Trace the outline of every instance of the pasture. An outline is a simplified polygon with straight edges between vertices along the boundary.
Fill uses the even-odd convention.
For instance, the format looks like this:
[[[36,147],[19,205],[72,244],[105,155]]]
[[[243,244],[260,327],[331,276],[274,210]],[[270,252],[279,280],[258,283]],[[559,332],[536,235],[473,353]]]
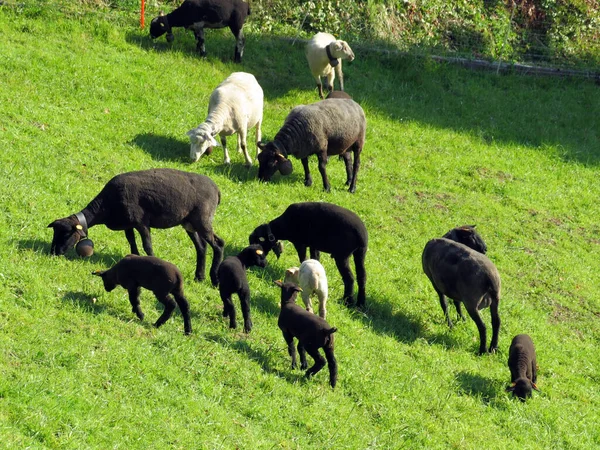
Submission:
[[[347,193],[343,163],[332,157],[327,165],[332,191],[324,193],[315,160],[310,160],[315,184],[305,188],[300,160],[292,160],[295,172],[266,184],[257,182],[257,164],[246,170],[230,138],[231,167],[222,165],[222,148],[191,165],[187,132],[205,119],[209,93],[234,70],[254,73],[265,93],[263,139],[272,139],[292,107],[319,100],[300,44],[248,32],[243,64],[233,65],[233,39],[228,30],[206,32],[207,59],[197,58],[192,33],[176,29],[174,45],[150,41],[133,14],[88,10],[64,13],[45,3],[0,6],[0,375],[0,446],[6,448],[170,448],[244,449],[467,448],[591,448],[600,446],[600,352],[599,262],[600,258],[600,87],[587,80],[526,77],[469,71],[420,59],[380,54],[352,45],[357,60],[344,66],[346,89],[365,110],[368,126],[356,194]],[[133,315],[124,289],[107,293],[91,271],[108,268],[130,251],[124,234],[98,226],[90,230],[96,254],[83,260],[72,250],[64,257],[50,257],[51,221],[82,210],[114,174],[157,167],[168,167],[210,175],[223,197],[214,221],[215,232],[226,241],[225,255],[239,252],[256,226],[280,215],[291,202],[327,201],[349,208],[363,218],[369,232],[366,310],[348,309],[340,300],[344,287],[331,257],[321,256],[329,278],[328,322],[335,327],[339,378],[335,391],[329,387],[326,368],[308,382],[299,370],[293,371],[277,322],[280,290],[272,283],[299,261],[289,244],[278,261],[271,252],[267,268],[248,270],[254,327],[250,335],[228,329],[217,290],[207,281],[194,283],[195,251],[184,229],[153,230],[154,253],[181,268],[192,313],[193,335],[184,336],[180,311],[159,330],[151,326],[162,310],[150,292],[142,291],[143,323]],[[476,224],[502,277],[500,352],[478,357],[478,330],[470,319],[448,329],[435,292],[421,269],[421,253],[426,241],[462,224]],[[524,404],[504,392],[511,378],[506,364],[511,338],[518,333],[530,333],[537,347],[539,392]],[[252,130],[249,140],[250,155],[255,158]],[[491,334],[488,309],[482,315]]]

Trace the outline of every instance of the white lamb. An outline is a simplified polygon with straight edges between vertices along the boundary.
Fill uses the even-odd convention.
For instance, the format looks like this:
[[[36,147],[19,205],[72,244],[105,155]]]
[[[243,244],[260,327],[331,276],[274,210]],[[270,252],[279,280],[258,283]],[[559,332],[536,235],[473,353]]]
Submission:
[[[342,67],[342,58],[352,62],[355,56],[350,47],[345,41],[336,39],[332,34],[320,32],[315,35],[306,45],[306,55],[311,72],[316,81],[319,92],[320,98],[324,99],[321,77],[326,77],[327,81],[326,88],[331,92],[334,88],[335,72],[338,75],[341,91],[344,91],[344,85]]]
[[[253,75],[242,72],[235,72],[225,79],[210,95],[207,119],[197,127],[187,132],[191,142],[190,157],[195,163],[204,153],[210,154],[213,146],[218,146],[215,136],[219,134],[224,151],[224,164],[230,164],[230,159],[226,145],[226,136],[238,133],[238,151],[244,153],[246,167],[252,165],[252,160],[248,153],[246,143],[248,131],[251,127],[256,127],[256,142],[261,141],[261,127],[263,115],[263,106],[264,98],[262,89]]]
[[[307,259],[299,267],[293,267],[286,270],[284,281],[297,284],[302,290],[301,295],[307,310],[312,313],[313,311],[311,300],[312,293],[316,294],[319,300],[319,316],[324,319],[326,318],[326,306],[328,295],[328,286],[327,279],[324,268],[319,261],[312,259]]]

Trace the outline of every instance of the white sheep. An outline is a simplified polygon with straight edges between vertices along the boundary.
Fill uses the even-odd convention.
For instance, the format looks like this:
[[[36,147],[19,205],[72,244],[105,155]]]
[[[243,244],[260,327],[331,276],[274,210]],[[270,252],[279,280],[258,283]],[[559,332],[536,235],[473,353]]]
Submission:
[[[293,267],[286,270],[284,282],[293,283],[299,285],[302,290],[301,295],[307,310],[312,313],[313,311],[311,299],[312,294],[316,294],[319,300],[319,316],[324,319],[326,318],[326,306],[328,295],[328,284],[326,274],[324,269],[320,262],[314,259],[307,259],[299,267]]]
[[[319,92],[320,98],[324,98],[322,85],[320,77],[326,77],[327,81],[326,88],[331,92],[334,88],[335,72],[339,78],[340,90],[344,92],[344,85],[342,67],[342,58],[352,62],[355,57],[349,45],[344,40],[337,40],[332,34],[320,32],[315,35],[306,45],[306,55],[311,72],[316,81]]]
[[[263,115],[263,107],[264,97],[262,89],[253,75],[242,72],[235,72],[225,79],[212,93],[209,100],[208,115],[205,121],[195,128],[187,132],[191,142],[190,157],[195,163],[204,153],[212,151],[212,147],[219,145],[215,139],[216,134],[220,135],[224,153],[224,164],[230,164],[230,159],[226,145],[226,136],[238,133],[238,151],[244,153],[246,166],[252,166],[252,160],[248,153],[246,143],[248,131],[251,127],[256,127],[256,142],[261,141],[261,127]]]

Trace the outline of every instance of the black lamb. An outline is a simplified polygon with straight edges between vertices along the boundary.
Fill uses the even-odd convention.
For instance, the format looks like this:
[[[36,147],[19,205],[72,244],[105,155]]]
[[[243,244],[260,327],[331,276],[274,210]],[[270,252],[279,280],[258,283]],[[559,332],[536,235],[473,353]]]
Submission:
[[[281,296],[281,308],[278,323],[288,347],[288,352],[292,360],[292,369],[297,368],[296,353],[293,341],[294,337],[298,339],[298,353],[300,354],[301,370],[307,369],[306,352],[314,359],[314,365],[306,370],[306,377],[309,378],[319,372],[325,365],[325,360],[319,351],[320,347],[324,350],[330,374],[330,384],[333,389],[337,381],[337,364],[334,354],[334,334],[338,329],[331,326],[324,319],[307,311],[295,303],[297,293],[302,290],[294,283],[274,282],[282,289]]]
[[[246,19],[250,14],[250,4],[243,0],[185,0],[178,8],[166,15],[161,15],[151,20],[150,34],[153,39],[157,38],[166,33],[166,38],[169,43],[173,41],[172,27],[182,27],[190,29],[194,32],[197,43],[196,47],[201,56],[206,56],[204,33],[204,28],[220,28],[229,27],[236,39],[234,61],[237,63],[241,62],[244,50],[245,40],[243,28]]]
[[[180,225],[185,229],[193,243],[197,253],[197,261],[195,275],[196,280],[202,281],[205,277],[206,243],[213,248],[213,258],[210,273],[212,283],[216,286],[217,280],[216,272],[223,255],[224,241],[213,232],[212,223],[216,209],[220,201],[220,191],[214,182],[206,176],[172,169],[152,169],[141,171],[123,173],[112,178],[95,198],[79,213],[57,220],[48,225],[54,232],[51,248],[51,254],[62,255],[87,234],[87,229],[98,224],[105,224],[110,230],[124,230],[132,254],[139,254],[135,238],[134,229],[139,232],[145,252],[153,256],[150,229],[155,228],[165,229]]]
[[[511,392],[523,402],[532,395],[532,389],[538,390],[536,383],[537,381],[537,367],[535,347],[530,336],[526,334],[519,334],[513,338],[509,350],[508,364],[511,374],[511,386],[505,390]]]
[[[306,259],[306,251],[309,247],[311,258],[318,260],[321,252],[329,253],[334,259],[344,282],[344,299],[347,304],[354,304],[353,290],[354,278],[349,265],[350,256],[354,256],[354,260],[358,287],[357,306],[361,307],[365,306],[365,293],[366,279],[365,260],[368,244],[368,234],[364,223],[354,212],[334,204],[322,202],[305,202],[292,204],[278,217],[265,224],[258,226],[249,237],[250,244],[262,244],[266,254],[272,249],[279,256],[281,247],[280,240],[288,240],[293,244],[298,254],[301,263]]]
[[[328,157],[332,155],[342,155],[349,152],[353,153],[353,167],[349,157],[345,157],[347,180],[350,192],[355,192],[357,177],[360,166],[360,156],[365,142],[366,120],[364,112],[358,103],[350,99],[331,98],[313,104],[296,106],[287,116],[283,125],[272,142],[257,144],[262,151],[258,156],[259,165],[258,178],[262,181],[269,181],[278,170],[284,175],[289,175],[293,169],[288,155],[301,159],[304,169],[306,186],[312,186],[312,180],[308,164],[308,156],[317,155],[319,163],[319,171],[322,177],[325,191],[330,191],[330,185],[326,172]]]
[[[447,296],[453,300],[459,317],[465,319],[461,307],[461,302],[477,325],[480,337],[480,343],[479,354],[486,353],[486,327],[478,311],[489,306],[491,310],[493,333],[489,351],[493,352],[497,349],[500,324],[500,320],[498,312],[501,285],[499,273],[494,265],[484,254],[465,245],[446,238],[430,240],[426,245],[422,255],[422,264],[424,272],[430,280],[439,297],[440,304],[447,320],[448,326],[452,328],[452,322],[449,316],[445,297]],[[481,243],[475,246],[481,250],[485,250],[485,244],[481,247],[483,240],[479,237]]]
[[[154,325],[158,328],[170,318],[175,307],[179,305],[184,321],[184,330],[186,335],[192,333],[189,304],[183,293],[183,278],[180,271],[174,264],[152,256],[127,255],[109,270],[93,272],[93,275],[101,276],[106,291],[110,292],[118,286],[123,286],[128,292],[132,310],[141,321],[145,318],[141,309],[139,297],[141,287],[151,290],[159,301],[164,305],[164,311]]]
[[[246,269],[252,266],[266,267],[266,256],[261,245],[250,245],[244,249],[236,256],[229,256],[221,263],[218,269],[218,278],[220,295],[223,302],[223,317],[229,317],[230,321],[230,328],[237,328],[235,307],[232,301],[232,295],[237,294],[240,300],[242,312],[244,320],[244,332],[249,333],[252,328],[252,324],[250,316],[250,290],[246,274]]]

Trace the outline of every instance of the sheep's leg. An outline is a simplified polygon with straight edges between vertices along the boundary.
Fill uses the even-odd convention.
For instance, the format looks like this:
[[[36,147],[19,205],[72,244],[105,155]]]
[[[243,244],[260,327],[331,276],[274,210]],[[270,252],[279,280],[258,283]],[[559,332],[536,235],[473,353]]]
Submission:
[[[242,287],[242,288],[238,293],[240,300],[241,306],[244,322],[244,333],[250,333],[253,325],[251,320],[250,313],[250,290],[248,285],[247,285]]]
[[[134,229],[129,229],[125,230],[125,235],[128,242],[130,246],[130,251],[132,254],[139,255],[139,251],[136,242],[135,236]]]
[[[334,89],[335,72],[332,70],[326,75],[327,83],[326,87],[329,92],[332,92]]]
[[[288,347],[288,352],[292,360],[292,369],[296,369],[297,367],[296,353],[296,349],[293,344],[293,336],[290,332],[286,330],[282,330],[282,333]]]
[[[224,240],[219,237],[213,232],[211,231],[208,237],[204,239],[211,247],[213,251],[213,257],[210,269],[210,274],[211,282],[213,286],[218,286],[218,278],[217,271],[220,264],[223,258]]]
[[[323,99],[325,98],[323,92],[322,82],[321,81],[320,76],[316,76],[315,78],[318,91],[320,98]]]
[[[326,307],[327,299],[327,295],[325,292],[321,291],[317,291],[317,295],[319,299],[319,316],[324,319],[326,318],[326,312],[327,314]]]
[[[349,261],[349,257],[342,258],[340,257],[334,257],[337,267],[342,277],[344,285],[344,291],[343,300],[347,306],[351,306],[354,302],[353,292],[353,288],[354,278],[350,269]],[[364,304],[364,298],[363,301]]]
[[[234,58],[234,63],[241,63],[244,51],[245,41],[245,37],[242,29],[240,27],[238,30],[237,26],[229,26],[236,39],[236,44]]]
[[[366,300],[366,280],[367,278],[365,266],[366,248],[360,248],[354,252],[354,259],[358,288],[357,307],[364,307]]]
[[[200,237],[197,232],[192,232],[185,230],[192,241],[197,253],[197,259],[195,277],[195,281],[203,281],[205,278],[206,249],[204,241]],[[212,285],[215,285],[214,281]],[[212,279],[212,273],[211,276]]]
[[[197,42],[196,49],[200,56],[205,57],[206,55],[205,45],[204,30],[202,27],[198,26],[194,26],[193,30],[194,30],[195,37]]]
[[[256,126],[255,132],[256,142],[258,144],[262,139],[262,129],[261,131],[262,124],[262,120],[259,120]],[[256,157],[258,157],[259,153],[260,153],[260,149],[257,145]]]
[[[325,346],[324,350],[328,365],[329,369],[330,377],[330,385],[334,389],[337,382],[337,375],[338,371],[337,366],[337,362],[335,358],[334,353],[333,347],[329,347]]]
[[[314,360],[315,362],[313,366],[306,371],[306,377],[309,378],[317,373],[325,366],[326,362],[324,357],[320,353],[318,348],[311,347],[306,349],[309,354]]]
[[[310,294],[307,290],[303,290],[301,294],[302,294],[302,299],[306,307],[306,310],[309,312],[313,313],[313,309],[311,300],[310,295]]]
[[[306,251],[307,247],[304,245],[302,245],[295,243],[293,244],[297,252],[300,262],[301,263],[306,260]]]
[[[176,307],[176,303],[171,296],[167,295],[160,295],[156,294],[156,299],[164,305],[164,310],[162,314],[155,323],[154,326],[157,328],[163,325],[171,316],[173,312]]]
[[[457,319],[461,319],[466,322],[466,318],[463,313],[462,308],[462,303],[461,301],[453,300],[457,313],[458,316]]]
[[[234,305],[232,299],[232,294],[223,290],[220,290],[220,294],[223,304],[224,309],[223,310],[223,317],[229,317],[230,321],[229,327],[234,329],[237,328],[236,313]]]
[[[191,334],[192,330],[191,324],[190,311],[189,303],[185,297],[184,298],[183,292],[173,292],[173,295],[183,317],[184,323],[184,330],[185,334]]]
[[[223,148],[224,156],[224,164],[229,165],[231,161],[230,162],[230,157],[227,149],[226,140],[226,136],[220,136],[221,143]]]
[[[128,287],[129,300],[132,307],[132,312],[136,314],[136,315],[140,320],[144,320],[144,314],[141,309],[139,298],[140,290],[139,286]]]
[[[324,155],[319,155],[318,158],[318,165],[319,171],[322,177],[324,190],[327,192],[330,192],[330,184],[327,175],[326,171],[327,159],[327,155],[323,156]]]
[[[494,353],[498,348],[498,342],[500,326],[501,321],[500,320],[498,312],[498,308],[499,302],[498,297],[492,300],[490,307],[492,322],[492,328],[493,330],[491,343],[489,349],[489,353]]]
[[[300,368],[302,370],[306,370],[308,366],[306,358],[306,352],[304,348],[304,347],[300,341],[298,341],[297,348],[300,358],[301,365]]]
[[[151,239],[150,228],[141,225],[136,227],[136,229],[141,236],[142,244],[144,250],[148,256],[154,256]]]
[[[348,187],[351,183],[353,175],[352,162],[352,156],[350,152],[344,152],[344,153],[340,155],[340,158],[344,160],[345,167],[347,178],[345,185],[346,184]]]
[[[349,188],[349,192],[354,193],[356,189],[357,175],[360,168],[360,155],[362,148],[359,148],[358,144],[355,144],[353,152],[354,154],[354,159],[353,166],[352,177]]]
[[[486,353],[486,342],[487,338],[486,333],[486,327],[477,308],[469,306],[466,309],[470,316],[476,324],[479,331],[480,339],[480,344],[479,353],[480,355]]]
[[[248,167],[252,166],[252,160],[247,150],[247,131],[243,129],[238,133],[238,148],[244,155],[246,163],[244,164]]]
[[[307,157],[301,159],[305,174],[305,176],[304,185],[308,187],[312,185],[312,178],[310,174],[310,171]]]
[[[320,251],[312,247],[310,249],[310,253],[311,259],[314,259],[318,261],[320,260]]]
[[[338,63],[335,68],[335,72],[336,72],[339,79],[340,89],[342,91],[344,91],[344,78],[342,68],[342,58],[338,59]]]

